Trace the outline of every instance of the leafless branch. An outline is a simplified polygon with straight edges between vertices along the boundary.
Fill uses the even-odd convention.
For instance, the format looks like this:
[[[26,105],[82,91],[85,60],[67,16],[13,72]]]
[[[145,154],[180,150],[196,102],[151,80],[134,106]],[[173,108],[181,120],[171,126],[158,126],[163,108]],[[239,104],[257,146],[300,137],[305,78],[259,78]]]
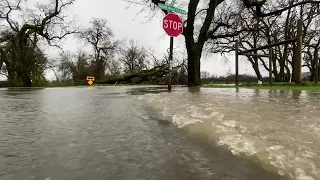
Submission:
[[[307,4],[316,4],[314,3],[319,4],[320,2],[320,1],[308,0],[304,0],[306,1],[299,2],[297,3],[286,7],[272,12],[264,14],[265,13],[258,14],[259,17],[266,17],[275,15],[279,15],[283,12],[297,6]]]

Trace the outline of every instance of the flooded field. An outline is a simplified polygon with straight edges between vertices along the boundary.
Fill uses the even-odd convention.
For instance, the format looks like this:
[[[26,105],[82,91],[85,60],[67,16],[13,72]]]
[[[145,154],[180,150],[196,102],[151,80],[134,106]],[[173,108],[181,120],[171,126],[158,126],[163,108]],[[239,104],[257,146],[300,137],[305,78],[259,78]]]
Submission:
[[[136,180],[140,179],[151,180],[173,179],[236,180],[274,180],[278,179],[307,180],[320,180],[320,110],[319,105],[320,93],[304,91],[277,91],[227,88],[221,89],[174,87],[171,93],[166,92],[165,87],[102,87],[27,89],[0,89],[0,180],[23,180],[27,179],[46,180],[86,180],[125,179]]]

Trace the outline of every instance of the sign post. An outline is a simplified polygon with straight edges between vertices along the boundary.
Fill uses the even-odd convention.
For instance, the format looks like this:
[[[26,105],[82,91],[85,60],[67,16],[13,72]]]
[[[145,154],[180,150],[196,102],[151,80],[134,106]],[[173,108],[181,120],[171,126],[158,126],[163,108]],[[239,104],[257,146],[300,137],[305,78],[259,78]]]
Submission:
[[[87,76],[87,80],[89,85],[91,86],[93,83],[93,81],[96,79],[92,76]]]
[[[169,75],[168,86],[168,90],[171,91],[171,75],[172,75],[171,71],[172,67],[171,66],[171,62],[173,59],[173,38],[179,36],[183,31],[183,22],[180,17],[176,14],[172,13],[168,13],[163,19],[163,28],[166,33],[170,36],[170,44],[169,63]]]

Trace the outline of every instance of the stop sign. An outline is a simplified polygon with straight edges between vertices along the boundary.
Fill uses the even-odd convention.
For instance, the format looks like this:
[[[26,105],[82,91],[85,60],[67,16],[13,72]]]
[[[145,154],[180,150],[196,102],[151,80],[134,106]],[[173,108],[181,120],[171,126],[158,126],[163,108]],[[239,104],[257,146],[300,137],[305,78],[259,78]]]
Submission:
[[[180,17],[176,14],[172,13],[168,13],[163,19],[163,28],[168,35],[172,37],[176,37],[180,35],[183,31],[183,22]]]

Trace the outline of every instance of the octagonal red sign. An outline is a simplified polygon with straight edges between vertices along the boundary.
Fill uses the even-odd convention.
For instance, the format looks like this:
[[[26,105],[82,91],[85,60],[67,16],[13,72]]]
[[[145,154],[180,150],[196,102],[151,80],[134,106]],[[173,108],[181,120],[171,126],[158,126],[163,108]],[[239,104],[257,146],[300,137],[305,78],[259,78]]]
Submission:
[[[163,19],[163,28],[168,35],[172,37],[176,37],[180,35],[183,31],[183,22],[180,17],[176,14],[172,13],[168,13]]]

